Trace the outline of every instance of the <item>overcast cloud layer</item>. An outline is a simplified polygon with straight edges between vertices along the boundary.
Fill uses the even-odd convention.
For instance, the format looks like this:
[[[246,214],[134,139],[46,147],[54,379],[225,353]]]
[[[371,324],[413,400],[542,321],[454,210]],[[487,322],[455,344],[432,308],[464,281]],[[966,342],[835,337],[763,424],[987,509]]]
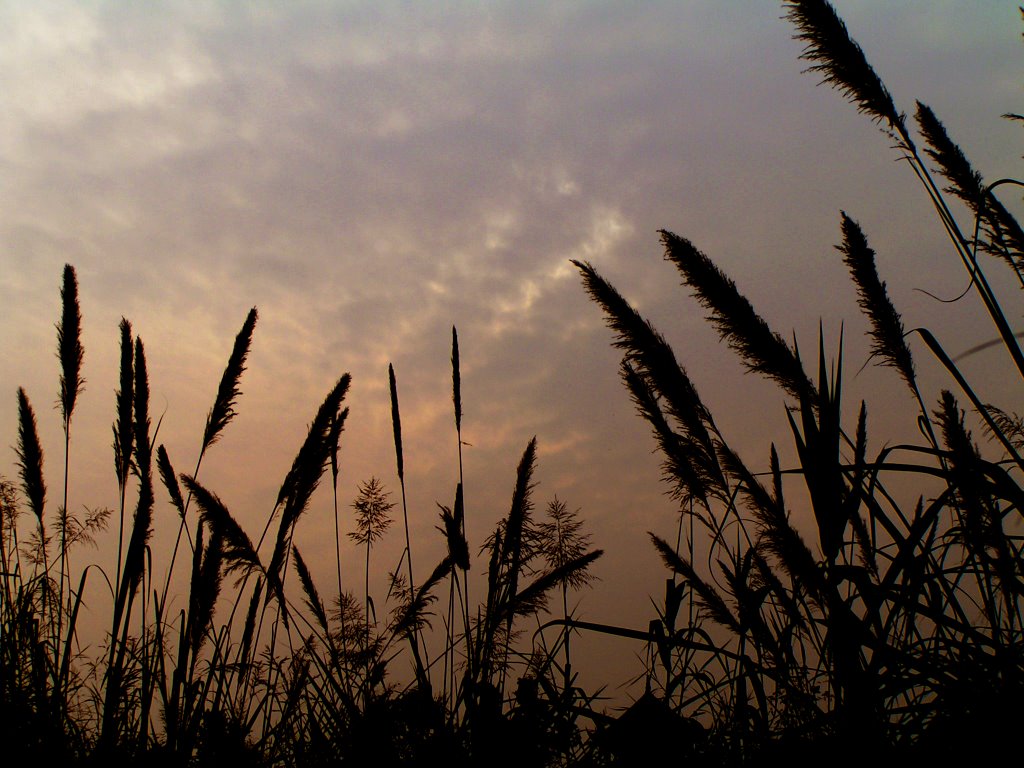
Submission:
[[[457,476],[449,359],[453,324],[461,340],[469,535],[478,544],[508,507],[518,456],[534,434],[539,440],[538,509],[556,494],[581,511],[605,557],[580,611],[589,618],[645,627],[665,578],[644,531],[674,535],[676,512],[661,483],[654,444],[617,378],[618,357],[597,307],[588,302],[570,258],[590,261],[665,332],[725,431],[758,466],[773,439],[789,450],[783,395],[743,373],[660,255],[659,227],[685,235],[720,264],[776,329],[814,351],[820,318],[833,350],[845,318],[851,411],[861,396],[898,431],[907,429],[905,396],[891,373],[870,368],[853,378],[869,351],[838,253],[840,208],[861,221],[908,324],[941,327],[955,352],[986,338],[973,307],[940,305],[912,289],[953,296],[965,286],[925,197],[876,127],[808,74],[777,3],[693,1],[648,3],[0,2],[0,332],[4,353],[0,435],[16,443],[16,387],[25,386],[40,419],[55,510],[64,447],[59,424],[54,331],[63,263],[77,267],[84,320],[86,390],[73,429],[71,508],[117,506],[110,439],[117,371],[117,324],[125,315],[145,342],[160,434],[179,470],[192,471],[205,418],[235,334],[253,304],[261,313],[236,418],[200,475],[252,533],[259,533],[316,406],[341,372],[353,374],[339,494],[345,512],[359,482],[375,474],[396,489],[387,388],[387,363],[395,364],[402,408],[415,555],[424,564],[440,553],[435,501],[450,504]],[[904,111],[918,98],[931,105],[985,176],[1020,176],[1020,129],[998,116],[1020,110],[1020,15],[1014,3],[860,1],[836,5]],[[331,494],[321,493],[296,536],[325,581],[334,568]],[[394,562],[402,549],[396,536],[379,562]],[[7,451],[0,472],[16,477],[15,452]],[[167,507],[163,532],[177,527]],[[877,447],[889,437],[879,422]]]

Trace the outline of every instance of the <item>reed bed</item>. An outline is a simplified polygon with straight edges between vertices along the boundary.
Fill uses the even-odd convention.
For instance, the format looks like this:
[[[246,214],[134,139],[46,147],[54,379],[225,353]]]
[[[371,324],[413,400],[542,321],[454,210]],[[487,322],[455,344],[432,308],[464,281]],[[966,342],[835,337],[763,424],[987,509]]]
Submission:
[[[845,211],[839,217],[837,251],[851,273],[875,361],[894,370],[918,411],[919,439],[889,445],[873,437],[866,404],[844,408],[842,342],[830,353],[819,335],[816,366],[766,323],[732,280],[690,240],[662,231],[663,252],[718,333],[748,368],[783,391],[795,464],[784,466],[773,443],[765,467],[752,469],[731,445],[663,336],[589,263],[575,262],[588,295],[601,307],[623,355],[619,373],[640,415],[650,425],[682,523],[676,542],[651,533],[653,552],[668,568],[664,597],[646,629],[584,622],[572,616],[568,595],[591,584],[590,566],[600,557],[578,513],[557,497],[538,510],[533,497],[539,442],[530,439],[515,470],[509,510],[482,544],[467,541],[465,520],[473,512],[462,469],[463,417],[458,333],[452,328],[452,412],[459,458],[451,505],[438,503],[438,530],[445,543],[442,560],[414,571],[396,370],[388,370],[399,498],[376,476],[365,481],[350,504],[356,555],[342,554],[338,478],[351,377],[341,374],[319,405],[258,537],[252,536],[200,476],[203,460],[236,416],[258,313],[251,309],[236,337],[188,474],[177,471],[151,420],[146,348],[126,319],[120,325],[120,373],[112,432],[118,510],[68,514],[72,417],[84,385],[77,275],[70,264],[63,271],[57,345],[61,369],[58,404],[64,435],[62,505],[52,509],[35,411],[24,389],[18,389],[17,479],[0,478],[0,734],[8,759],[72,764],[251,765],[630,765],[659,760],[667,764],[752,765],[771,758],[844,764],[966,757],[1011,748],[1024,694],[1023,419],[982,399],[929,329],[907,329],[879,273],[868,236]],[[916,134],[828,2],[784,2],[811,69],[881,127],[923,186],[1014,373],[1024,376],[1024,356],[990,279],[1023,285],[1024,233],[994,192],[1011,182],[985,183],[927,105],[916,105]],[[647,651],[645,694],[620,717],[599,710],[594,696],[577,686],[572,637],[583,632],[630,638]],[[326,477],[332,478],[337,582],[323,592],[293,538]],[[100,578],[110,586],[110,625],[100,654],[81,654],[78,620],[86,583]],[[369,587],[374,545],[391,525],[400,503],[405,545],[384,600],[376,603]],[[118,550],[113,574],[78,558],[79,546],[116,521]],[[177,537],[157,580],[151,544],[155,511],[167,507],[178,517]],[[949,388],[926,392],[914,362],[919,355],[931,355],[949,375]],[[363,562],[362,594],[342,589],[341,557]],[[168,595],[176,565],[190,574],[182,609]],[[793,524],[793,497],[809,499],[810,535]],[[952,195],[966,210],[965,229],[947,201]],[[475,569],[482,595],[471,601],[469,572]],[[921,489],[909,506],[895,486]]]

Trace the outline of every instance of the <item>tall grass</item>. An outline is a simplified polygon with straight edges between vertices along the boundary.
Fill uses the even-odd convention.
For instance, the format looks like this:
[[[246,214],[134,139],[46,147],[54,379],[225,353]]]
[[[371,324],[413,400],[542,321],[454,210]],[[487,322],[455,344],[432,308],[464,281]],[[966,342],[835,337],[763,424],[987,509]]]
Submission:
[[[205,765],[616,765],[652,760],[746,766],[777,758],[792,762],[959,758],[1011,748],[1024,688],[1023,429],[1020,415],[984,402],[931,330],[907,327],[891,299],[867,235],[851,215],[840,212],[836,247],[854,283],[873,357],[905,383],[922,432],[914,442],[879,441],[866,404],[845,405],[843,338],[830,353],[820,333],[814,361],[772,329],[731,279],[689,239],[662,231],[663,252],[720,336],[751,371],[775,383],[785,396],[793,463],[785,466],[774,443],[760,468],[741,457],[666,340],[591,264],[576,262],[586,290],[603,311],[622,355],[621,378],[663,457],[664,476],[682,514],[674,540],[650,532],[654,553],[669,570],[663,601],[646,629],[580,621],[569,594],[592,583],[591,565],[602,555],[567,501],[535,502],[539,442],[528,440],[510,484],[509,509],[478,548],[466,538],[467,485],[463,470],[463,386],[458,332],[452,328],[452,404],[458,453],[452,505],[437,503],[444,553],[425,579],[413,570],[404,448],[395,372],[389,365],[391,417],[405,541],[386,596],[371,595],[371,556],[396,504],[376,477],[359,486],[348,537],[342,536],[338,487],[350,376],[340,375],[317,408],[257,538],[198,477],[204,458],[239,413],[243,378],[259,315],[251,309],[237,334],[204,426],[191,474],[179,473],[151,420],[146,349],[126,319],[119,325],[120,373],[112,424],[118,548],[113,575],[70,554],[104,527],[111,512],[102,506],[79,517],[68,513],[72,414],[84,387],[78,283],[73,266],[64,267],[57,338],[64,451],[63,503],[54,527],[36,414],[24,389],[18,389],[17,482],[0,479],[0,740],[13,762]],[[784,5],[812,68],[880,126],[921,182],[1015,373],[1024,374],[1024,356],[991,283],[1000,278],[1021,285],[1024,245],[1021,227],[994,193],[1011,182],[985,183],[930,109],[918,104],[913,130],[829,3],[788,1]],[[629,638],[647,647],[646,692],[622,718],[597,711],[595,697],[579,687],[572,638],[580,631]],[[326,592],[294,541],[329,468],[332,482],[336,583]],[[109,628],[100,649],[85,653],[77,622],[88,577],[110,584]],[[153,521],[165,507],[178,517],[178,535],[165,563],[153,547]],[[932,392],[917,374],[920,355],[932,355],[952,382]],[[180,553],[189,567],[187,593],[177,610],[169,586]],[[342,583],[343,557],[363,565],[362,595]],[[964,226],[947,199],[951,195],[965,207]],[[797,508],[806,510],[809,528],[794,523]],[[470,570],[479,575],[471,601]],[[978,428],[992,439],[979,446]]]
[[[146,350],[126,319],[119,325],[120,385],[115,394],[113,460],[119,505],[117,561],[111,575],[92,564],[79,566],[73,586],[70,551],[102,529],[111,513],[103,508],[82,518],[61,514],[58,553],[52,553],[43,452],[35,413],[23,388],[18,390],[19,428],[17,452],[20,486],[1,480],[0,702],[5,742],[16,744],[15,756],[63,762],[131,762],[156,759],[171,765],[232,763],[289,765],[334,759],[418,762],[441,754],[457,761],[494,748],[495,730],[523,708],[504,688],[515,678],[555,680],[550,657],[539,658],[530,639],[523,650],[517,625],[545,607],[548,595],[566,589],[585,584],[587,567],[599,556],[578,533],[571,543],[532,524],[530,498],[537,443],[531,440],[520,466],[511,510],[491,542],[494,563],[486,603],[473,612],[466,587],[472,552],[465,535],[462,460],[458,466],[454,507],[439,506],[446,554],[423,582],[413,582],[407,506],[403,504],[405,547],[387,596],[376,603],[370,593],[371,548],[387,532],[392,504],[381,481],[363,483],[354,502],[355,530],[348,535],[362,551],[365,573],[362,600],[341,588],[341,541],[336,543],[338,590],[332,601],[325,600],[293,538],[329,466],[336,496],[350,376],[340,376],[316,411],[257,540],[249,535],[219,496],[197,478],[204,458],[238,413],[244,373],[258,314],[253,308],[236,337],[201,437],[192,474],[178,473],[166,447],[155,443]],[[101,652],[83,655],[77,620],[88,573],[99,572],[111,588],[109,624]],[[68,447],[73,398],[82,392],[80,340],[63,369],[65,443]],[[69,334],[79,339],[77,287],[71,267],[65,271],[65,316],[58,328],[58,348],[64,351]],[[178,518],[178,531],[164,566],[152,548],[154,521],[164,506]],[[441,646],[431,657],[426,640],[441,585],[447,578],[451,589]],[[190,572],[183,607],[174,611],[170,583],[185,538]],[[401,424],[394,373],[391,368],[392,415],[399,480],[404,481]],[[453,394],[457,438],[462,444],[461,393],[457,334],[453,331]],[[445,667],[440,690],[434,691],[430,669]],[[411,658],[414,676],[405,680],[403,659]],[[293,589],[286,582],[293,569],[299,581]],[[559,558],[542,555],[560,545]]]
[[[908,333],[877,272],[875,254],[859,224],[842,212],[839,250],[854,282],[876,362],[894,369],[909,389],[919,412],[922,442],[869,448],[867,406],[862,402],[852,423],[843,416],[843,340],[831,359],[820,336],[813,376],[793,345],[770,329],[730,279],[688,239],[663,230],[664,253],[722,338],[750,370],[775,382],[788,397],[787,413],[797,464],[783,468],[772,444],[766,471],[752,471],[731,446],[662,336],[588,263],[576,262],[588,294],[600,305],[624,355],[620,373],[664,457],[664,472],[685,521],[684,548],[651,534],[656,550],[673,574],[662,611],[647,633],[588,624],[587,629],[647,639],[663,672],[657,695],[677,711],[712,723],[716,739],[704,755],[739,762],[826,754],[840,763],[909,755],[945,760],[1013,748],[1012,716],[1024,694],[1024,562],[1019,518],[1024,514],[1017,417],[983,402],[930,331],[918,327]],[[813,71],[882,127],[919,179],[1008,356],[1012,375],[1021,372],[1021,350],[987,274],[994,269],[1019,285],[1020,226],[968,162],[930,109],[918,103],[919,140],[831,5],[821,1],[784,4]],[[916,373],[914,354],[932,354],[974,408],[968,415],[948,389],[925,395]],[[795,484],[804,485],[813,524],[811,541],[793,524],[790,502]],[[947,191],[965,203],[973,224],[962,228],[945,197]],[[969,431],[972,420],[993,438],[983,451]],[[683,603],[696,608],[696,618],[679,627],[676,618]],[[907,485],[921,489],[911,507],[898,501]],[[694,562],[695,539],[707,541],[706,563]],[[951,186],[940,190],[928,159]],[[983,263],[977,254],[997,255],[1003,264]]]

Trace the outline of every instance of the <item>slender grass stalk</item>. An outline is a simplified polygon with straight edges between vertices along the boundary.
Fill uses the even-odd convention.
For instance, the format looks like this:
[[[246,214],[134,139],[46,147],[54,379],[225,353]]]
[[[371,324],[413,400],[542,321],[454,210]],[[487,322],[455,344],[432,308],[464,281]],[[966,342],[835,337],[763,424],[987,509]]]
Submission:
[[[134,599],[145,574],[148,542],[152,534],[152,518],[154,499],[152,479],[152,446],[150,440],[149,385],[144,346],[141,338],[136,338],[134,353],[134,392],[133,415],[135,471],[139,479],[139,494],[121,578],[116,588],[107,671],[105,676],[106,686],[100,735],[100,750],[105,753],[113,747],[120,727],[118,722],[124,715],[118,708],[119,698],[124,677],[124,664],[127,652],[127,636]]]
[[[62,416],[65,444],[64,481],[63,502],[60,515],[60,543],[59,588],[57,620],[57,647],[63,642],[64,590],[67,579],[70,592],[70,568],[67,551],[69,474],[70,464],[70,430],[72,417],[77,398],[85,387],[81,374],[84,352],[81,342],[81,315],[78,296],[77,276],[71,264],[65,264],[61,291],[62,309],[62,318],[57,328],[58,357],[61,363],[59,402]]]

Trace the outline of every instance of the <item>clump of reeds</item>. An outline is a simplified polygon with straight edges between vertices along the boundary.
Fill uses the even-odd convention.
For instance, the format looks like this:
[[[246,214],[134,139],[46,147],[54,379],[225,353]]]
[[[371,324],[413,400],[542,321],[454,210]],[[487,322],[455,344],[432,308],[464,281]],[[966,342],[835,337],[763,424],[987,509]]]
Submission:
[[[719,333],[750,369],[776,382],[791,399],[787,412],[798,463],[784,468],[772,444],[766,473],[751,472],[718,428],[665,341],[589,264],[577,262],[586,289],[603,310],[624,356],[620,371],[640,414],[651,424],[672,493],[680,502],[684,533],[674,544],[652,532],[652,542],[672,574],[663,606],[647,632],[600,625],[575,626],[648,641],[663,675],[648,674],[661,699],[680,712],[711,722],[714,736],[704,758],[745,765],[776,757],[803,760],[824,747],[840,751],[849,761],[966,753],[946,729],[977,729],[970,748],[1008,746],[1003,708],[1024,690],[1024,542],[1009,523],[1024,510],[1017,417],[982,401],[930,331],[913,329],[962,391],[998,447],[993,456],[976,446],[955,395],[943,389],[933,412],[921,391],[904,323],[877,271],[876,256],[859,225],[843,211],[840,249],[868,321],[873,358],[898,372],[918,406],[924,444],[888,446],[870,454],[867,409],[863,402],[851,431],[842,414],[842,342],[831,366],[820,337],[816,378],[807,374],[794,346],[770,330],[726,275],[686,239],[663,231],[665,251]],[[920,156],[903,114],[832,7],[820,1],[785,3],[812,69],[885,129],[919,176],[1015,367],[1021,371],[1021,353],[976,253],[998,255],[1020,281],[1020,226],[968,162],[929,108],[918,104],[917,119],[926,148]],[[785,489],[795,481],[805,486],[818,542],[810,544],[792,523]],[[933,160],[974,219],[973,238],[965,236],[923,158]],[[917,503],[905,508],[892,488],[920,486]],[[707,539],[706,568],[694,559],[694,540],[703,532]]]
[[[471,608],[467,581],[472,551],[466,538],[463,482],[461,380],[457,332],[452,331],[453,400],[460,457],[453,507],[439,505],[447,553],[422,583],[414,582],[408,508],[403,499],[406,545],[384,602],[375,604],[369,590],[370,550],[389,528],[392,504],[382,483],[374,478],[362,486],[355,502],[355,530],[348,535],[363,552],[366,575],[362,602],[341,588],[341,541],[336,544],[338,594],[331,612],[293,538],[329,466],[337,495],[340,439],[347,415],[348,374],[339,377],[317,410],[257,540],[252,538],[219,495],[198,480],[203,459],[238,413],[241,384],[258,316],[254,307],[237,334],[201,436],[193,472],[179,474],[165,446],[155,444],[149,407],[150,385],[145,346],[125,318],[119,326],[120,370],[113,427],[113,459],[119,505],[116,568],[107,578],[111,594],[109,630],[101,654],[82,656],[76,623],[91,565],[82,566],[75,590],[68,552],[101,530],[112,511],[99,507],[82,518],[62,513],[59,557],[51,557],[42,449],[36,417],[25,390],[18,389],[20,499],[12,484],[0,478],[0,546],[4,566],[0,605],[0,702],[19,713],[1,733],[19,743],[13,754],[46,755],[56,760],[139,761],[153,756],[172,765],[254,761],[269,764],[297,764],[338,752],[358,761],[374,755],[469,756],[494,723],[523,720],[523,705],[503,694],[514,672],[544,682],[551,694],[532,699],[531,712],[543,701],[564,725],[575,723],[576,688],[561,694],[552,687],[555,654],[564,647],[563,688],[571,687],[568,628],[554,650],[519,649],[516,621],[543,609],[549,594],[562,587],[563,617],[569,616],[566,591],[584,585],[588,567],[601,553],[590,551],[574,517],[555,505],[551,534],[532,525],[530,517],[535,440],[521,463],[511,514],[501,523],[487,604]],[[67,267],[62,294],[65,310],[57,332],[66,448],[75,399],[83,391],[80,313],[74,269]],[[151,543],[163,503],[179,520],[161,589]],[[451,583],[442,648],[432,656],[427,649],[441,583]],[[182,608],[172,609],[171,578],[184,540],[191,567]],[[394,368],[389,370],[398,479],[404,486],[405,468]],[[414,680],[401,684],[396,659],[412,657]],[[18,519],[23,507],[32,513],[31,535],[18,539]],[[294,601],[285,582],[290,569],[297,573],[302,600]],[[429,671],[443,659],[442,689],[435,696]],[[537,733],[551,732],[550,723],[536,721]],[[154,486],[154,465],[164,494]],[[65,454],[65,506],[69,460]]]

